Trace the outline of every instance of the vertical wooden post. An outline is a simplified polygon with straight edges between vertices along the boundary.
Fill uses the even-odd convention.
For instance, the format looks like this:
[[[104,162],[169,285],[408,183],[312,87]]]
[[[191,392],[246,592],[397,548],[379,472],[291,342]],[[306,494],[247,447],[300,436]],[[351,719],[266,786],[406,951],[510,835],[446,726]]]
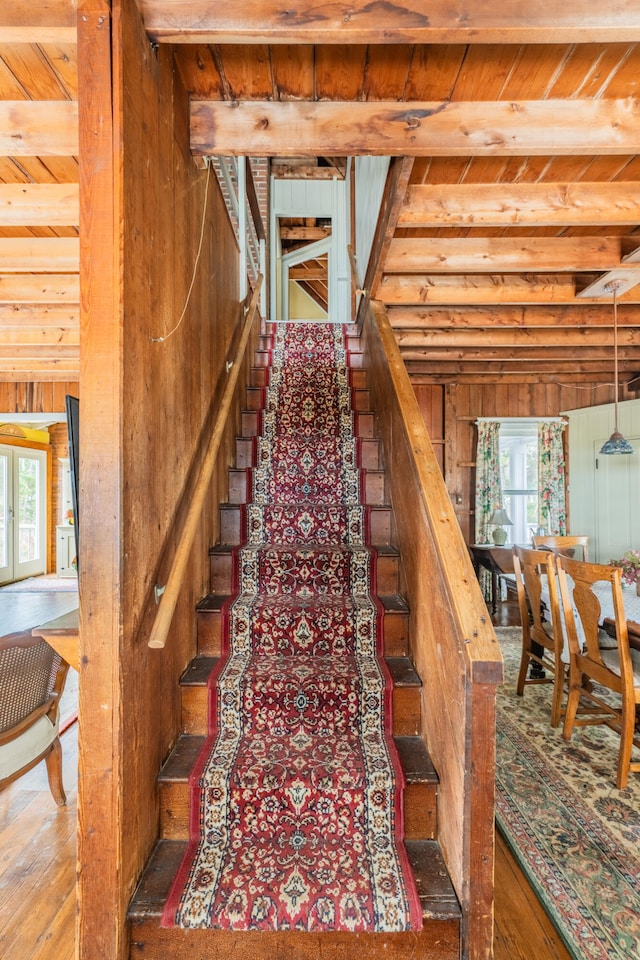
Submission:
[[[120,242],[121,176],[117,156],[118,125],[121,112],[113,76],[112,12],[109,0],[78,0],[78,56],[80,100],[80,262],[81,286],[80,343],[80,483],[81,521],[84,531],[90,531],[90,550],[87,536],[82,537],[79,561],[80,633],[78,839],[78,903],[77,956],[83,960],[102,958],[123,960],[128,952],[125,921],[127,892],[120,881],[122,806],[119,658],[120,643],[121,537],[120,469],[121,441],[121,361],[122,351]]]

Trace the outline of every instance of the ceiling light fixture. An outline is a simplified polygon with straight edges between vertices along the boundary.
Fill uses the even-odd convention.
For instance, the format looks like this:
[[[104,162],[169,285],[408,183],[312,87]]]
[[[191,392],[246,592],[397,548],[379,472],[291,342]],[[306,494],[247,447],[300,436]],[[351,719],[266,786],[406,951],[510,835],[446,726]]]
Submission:
[[[617,326],[617,293],[622,284],[622,280],[613,280],[605,284],[604,290],[613,292],[613,316],[614,348],[614,430],[609,439],[602,446],[600,454],[609,455],[630,454],[634,452],[631,445],[618,430],[618,349]]]

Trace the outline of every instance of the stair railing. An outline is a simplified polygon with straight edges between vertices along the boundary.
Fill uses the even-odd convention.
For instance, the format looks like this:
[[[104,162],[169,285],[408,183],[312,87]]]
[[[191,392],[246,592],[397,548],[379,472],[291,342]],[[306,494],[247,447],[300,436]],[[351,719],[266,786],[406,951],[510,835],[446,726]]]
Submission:
[[[501,652],[421,412],[383,304],[372,299],[362,327],[361,347],[385,463],[385,481],[393,510],[396,534],[394,541],[401,554],[404,585],[411,613],[410,653],[423,685],[421,732],[439,777],[438,800],[438,840],[462,909],[462,958],[476,960],[492,957],[493,917],[495,735],[495,687],[504,679]]]
[[[149,634],[148,647],[155,648],[164,648],[184,578],[191,550],[211,482],[213,471],[224,434],[242,364],[258,307],[263,276],[260,274],[253,290],[246,312],[246,317],[240,335],[235,360],[227,362],[228,377],[225,385],[216,419],[189,504],[184,523],[181,527],[174,555],[165,584],[156,584],[154,591],[158,608]]]

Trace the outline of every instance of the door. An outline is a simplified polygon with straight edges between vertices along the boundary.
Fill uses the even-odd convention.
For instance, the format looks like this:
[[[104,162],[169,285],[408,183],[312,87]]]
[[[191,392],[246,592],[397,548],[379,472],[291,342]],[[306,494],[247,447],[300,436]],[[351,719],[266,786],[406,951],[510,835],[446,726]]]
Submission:
[[[5,445],[0,445],[0,584],[46,573],[46,542],[47,520],[46,512],[47,456],[45,451]]]
[[[598,440],[594,445],[595,461],[595,490],[597,557],[592,558],[603,564],[618,558],[628,550],[637,548],[640,541],[640,512],[637,507],[638,493],[640,489],[640,437],[628,438],[635,452],[629,455],[602,455],[599,451],[605,439]]]

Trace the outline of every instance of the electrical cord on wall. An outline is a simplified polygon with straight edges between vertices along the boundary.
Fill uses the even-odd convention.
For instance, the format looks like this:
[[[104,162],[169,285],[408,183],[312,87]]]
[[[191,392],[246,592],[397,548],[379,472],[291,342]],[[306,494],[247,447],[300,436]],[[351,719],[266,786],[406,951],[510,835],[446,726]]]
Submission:
[[[205,187],[199,243],[194,265],[192,279],[186,297],[182,312],[174,328],[168,333],[163,336],[150,338],[151,342],[161,343],[164,342],[178,330],[185,316],[195,281],[203,243],[210,176],[211,168],[211,161],[209,157],[206,157],[207,175],[205,183]]]

